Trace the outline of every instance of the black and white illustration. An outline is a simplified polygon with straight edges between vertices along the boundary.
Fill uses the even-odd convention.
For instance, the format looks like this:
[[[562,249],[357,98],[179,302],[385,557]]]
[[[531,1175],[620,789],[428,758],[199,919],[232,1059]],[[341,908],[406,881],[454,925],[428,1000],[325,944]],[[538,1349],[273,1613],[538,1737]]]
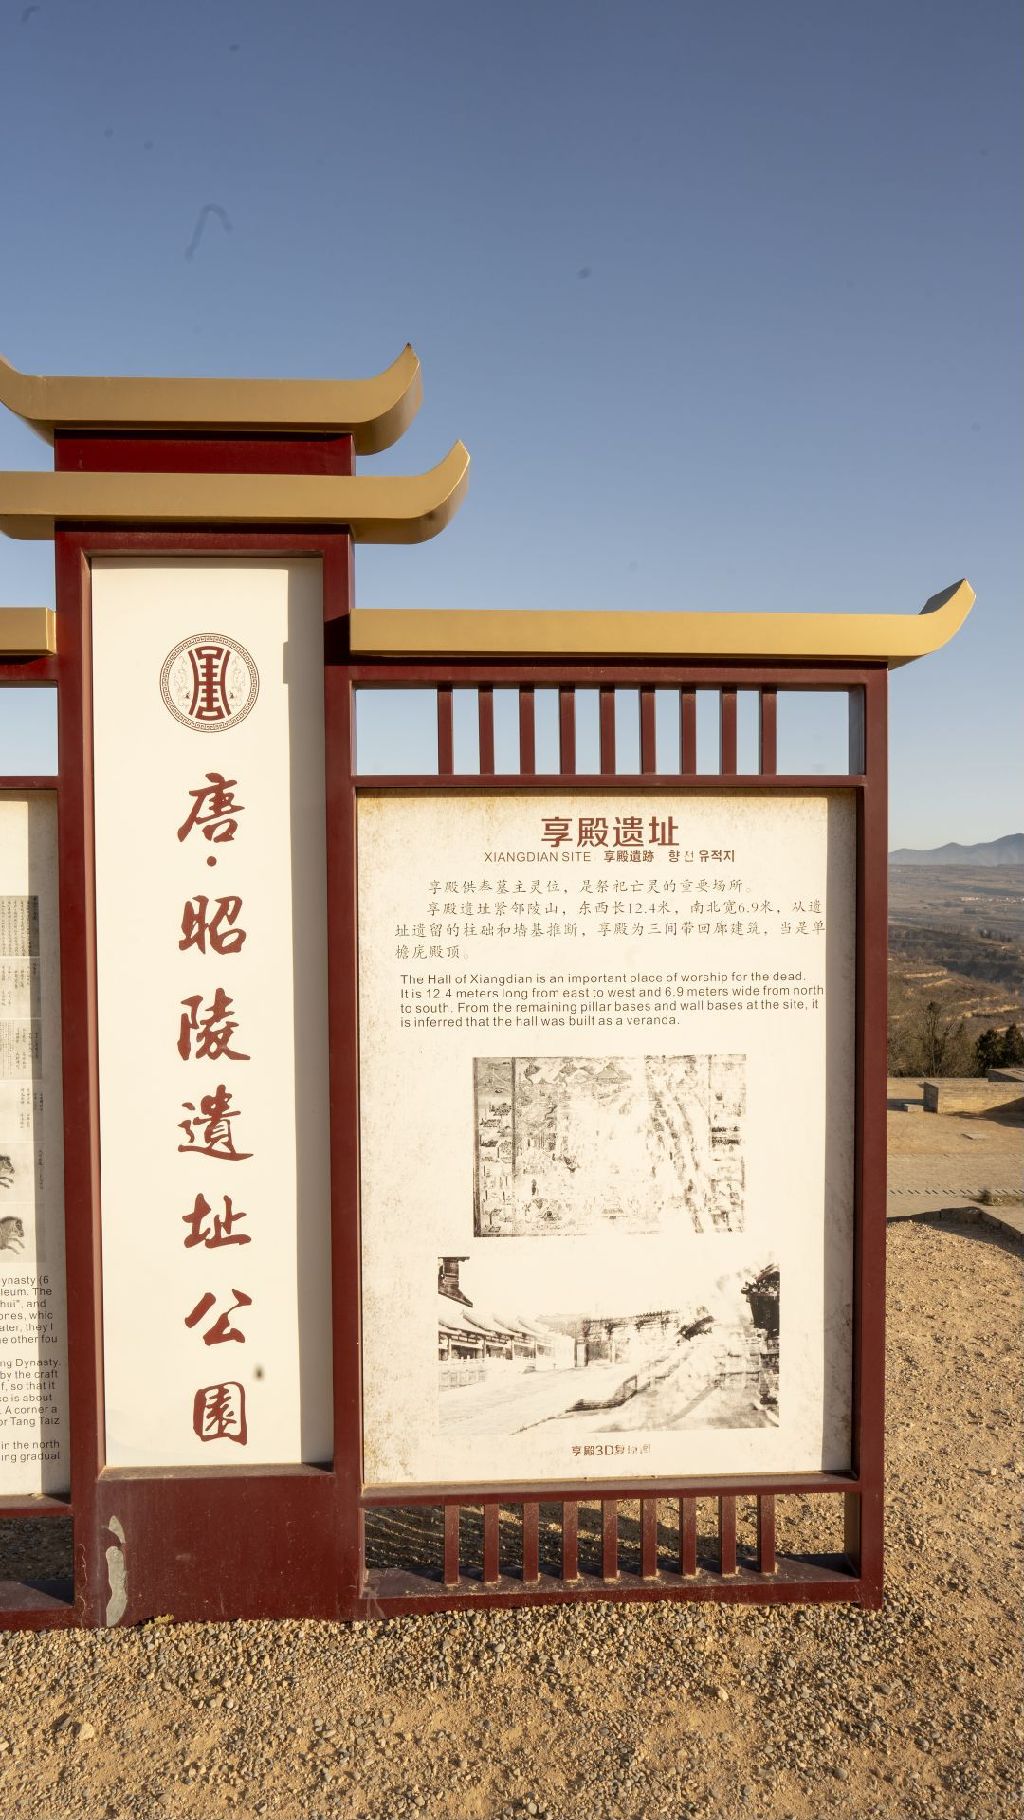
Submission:
[[[474,1232],[477,1237],[580,1236],[618,1230],[628,1233],[739,1232],[744,1225],[746,1077],[744,1055],[691,1054],[670,1056],[476,1057],[473,1064],[475,1152]]]
[[[23,1263],[36,1258],[36,1217],[44,1196],[44,1149],[41,1138],[34,1143],[11,1143],[4,1129],[4,1100],[11,1096],[11,1083],[0,1083],[0,1271],[12,1263]],[[36,1096],[29,1091],[29,1106]],[[26,1136],[34,1136],[30,1126]]]
[[[691,1293],[666,1284],[664,1306],[619,1307],[611,1290],[607,1306],[584,1312],[525,1314],[514,1308],[497,1309],[474,1297],[473,1258],[446,1255],[438,1259],[439,1424],[442,1437],[511,1436],[542,1428],[577,1443],[601,1435],[689,1430],[770,1428],[778,1426],[780,1271],[774,1260],[757,1258],[747,1267],[709,1276]]]
[[[0,1495],[18,1500],[43,1494],[64,1495],[68,1488],[67,1341],[65,1315],[60,1010],[58,940],[57,804],[54,792],[43,790],[0,794],[0,1296],[0,1381],[4,1388],[0,1438]]]
[[[35,1260],[38,1253],[38,1213],[44,1199],[43,1090],[43,1040],[39,902],[37,894],[0,896],[0,1270]]]
[[[19,1214],[0,1212],[0,1253],[11,1253],[16,1258],[24,1253],[26,1233],[25,1221]],[[0,1167],[7,1160],[0,1156]]]

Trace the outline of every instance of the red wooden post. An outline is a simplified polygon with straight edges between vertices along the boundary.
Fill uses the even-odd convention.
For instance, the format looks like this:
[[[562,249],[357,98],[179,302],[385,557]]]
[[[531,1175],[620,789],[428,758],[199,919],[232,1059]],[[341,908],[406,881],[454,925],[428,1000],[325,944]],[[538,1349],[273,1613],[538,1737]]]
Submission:
[[[697,1569],[696,1499],[692,1496],[685,1496],[679,1499],[679,1570],[681,1575],[685,1577],[696,1575]]]
[[[436,696],[438,727],[438,772],[440,776],[451,775],[454,771],[453,695],[451,686],[442,686],[437,689]]]
[[[735,1496],[727,1495],[718,1498],[719,1562],[719,1572],[724,1577],[734,1575],[737,1570],[736,1505]]]
[[[58,746],[60,755],[59,872],[61,935],[61,1004],[63,1061],[65,1209],[71,1494],[74,1522],[76,1606],[81,1623],[98,1626],[104,1617],[104,1550],[97,1520],[95,1486],[104,1462],[99,1189],[99,1120],[95,954],[94,831],[92,807],[91,628],[88,566],[77,539],[59,533],[55,539],[56,597],[58,620]]]
[[[762,1574],[774,1574],[777,1567],[776,1556],[775,1497],[769,1494],[757,1497],[757,1571]]]
[[[576,714],[575,689],[570,687],[559,689],[559,772],[564,777],[574,776],[576,771]]]
[[[602,1577],[607,1582],[618,1578],[618,1507],[616,1499],[604,1499],[602,1503]]]
[[[479,769],[482,776],[493,775],[495,767],[493,690],[490,686],[482,686],[478,692],[479,750]]]
[[[646,1498],[641,1501],[641,1576],[648,1580],[656,1578],[658,1573],[657,1500],[653,1498]]]
[[[456,1504],[446,1504],[444,1508],[444,1582],[446,1586],[457,1586],[460,1578],[460,1507]]]
[[[763,775],[774,775],[777,769],[777,691],[773,688],[763,688],[758,691],[759,721],[759,772]]]
[[[723,688],[720,693],[720,772],[724,775],[734,775],[737,770],[737,695],[735,689]]]
[[[885,1100],[886,1089],[887,909],[887,671],[880,665],[865,676],[860,696],[851,696],[851,766],[860,757],[865,783],[858,805],[857,850],[856,1108],[854,1161],[856,1218],[854,1237],[853,1412],[854,1466],[862,1489],[847,1496],[845,1510],[845,1545],[859,1575],[861,1604],[876,1608],[882,1603],[883,1553],[886,1184],[887,1180]]]
[[[655,773],[657,768],[656,757],[656,702],[655,691],[649,687],[640,689],[640,769],[646,776]]]
[[[574,1582],[579,1578],[578,1561],[578,1505],[574,1499],[567,1499],[563,1501],[562,1520],[562,1578],[564,1582]]]
[[[522,1576],[525,1584],[535,1584],[540,1579],[539,1552],[539,1504],[535,1501],[527,1501],[522,1508],[522,1531],[523,1539]]]
[[[680,774],[685,777],[694,777],[697,772],[696,690],[694,687],[685,687],[679,690],[680,702]]]
[[[499,1507],[497,1503],[487,1501],[483,1508],[483,1526],[484,1536],[483,1559],[483,1581],[488,1584],[494,1584],[499,1578]]]
[[[600,757],[600,770],[603,776],[611,776],[615,774],[616,761],[615,688],[601,687],[599,695]]]
[[[521,774],[525,777],[533,776],[536,767],[535,746],[535,703],[533,687],[520,687],[519,692],[520,768]]]

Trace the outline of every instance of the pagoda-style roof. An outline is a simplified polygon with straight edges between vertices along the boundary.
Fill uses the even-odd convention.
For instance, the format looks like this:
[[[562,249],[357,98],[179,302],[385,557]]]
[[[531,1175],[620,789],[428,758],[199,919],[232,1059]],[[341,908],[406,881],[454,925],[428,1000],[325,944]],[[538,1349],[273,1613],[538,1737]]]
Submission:
[[[352,434],[357,453],[372,454],[393,445],[409,426],[422,400],[420,361],[408,344],[392,365],[376,376],[360,380],[309,380],[220,378],[51,376],[23,374],[0,357],[0,403],[25,420],[49,442],[56,432],[107,431],[232,433]]]
[[[968,582],[962,581],[929,601],[918,615],[848,614],[598,613],[353,610],[350,617],[350,648],[354,657],[393,656],[572,657],[685,660],[714,658],[731,661],[877,663],[893,669],[937,650],[949,642],[968,615],[976,597]],[[56,650],[54,613],[43,607],[0,607],[0,655],[47,654]],[[415,482],[362,482],[317,478],[318,486],[413,486]],[[244,481],[282,486],[280,479],[249,476]],[[396,541],[395,520],[387,520],[387,541]],[[166,481],[166,475],[145,478]]]
[[[0,472],[0,530],[17,539],[49,539],[57,525],[151,526],[338,526],[362,542],[415,543],[431,538],[444,529],[460,505],[468,480],[469,454],[459,441],[442,461],[425,473],[409,476],[354,476],[66,471]]]
[[[975,592],[964,579],[929,599],[918,614],[823,613],[515,611],[355,609],[351,616],[350,651],[361,657],[454,656],[597,659],[718,659],[732,661],[882,663],[893,669],[942,648],[961,627],[975,601]]]

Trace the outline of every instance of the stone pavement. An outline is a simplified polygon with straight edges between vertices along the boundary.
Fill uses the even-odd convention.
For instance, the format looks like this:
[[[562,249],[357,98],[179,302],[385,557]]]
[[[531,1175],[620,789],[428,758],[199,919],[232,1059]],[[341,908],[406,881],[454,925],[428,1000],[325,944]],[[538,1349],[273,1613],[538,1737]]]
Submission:
[[[1018,1121],[966,1114],[953,1116],[924,1113],[921,1085],[908,1079],[888,1081],[888,1218],[910,1218],[928,1213],[955,1213],[1022,1235],[1024,1231],[1024,1126]]]

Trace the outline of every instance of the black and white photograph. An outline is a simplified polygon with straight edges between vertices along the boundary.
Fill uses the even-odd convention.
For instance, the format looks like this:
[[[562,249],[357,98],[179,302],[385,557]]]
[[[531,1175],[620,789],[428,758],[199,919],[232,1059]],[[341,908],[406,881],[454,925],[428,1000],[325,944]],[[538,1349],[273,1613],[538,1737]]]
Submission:
[[[41,1256],[42,1221],[40,1215],[45,1199],[42,1094],[38,1081],[0,1081],[0,1274],[11,1266],[34,1262]]]
[[[570,1440],[633,1431],[666,1432],[689,1429],[740,1429],[777,1427],[779,1419],[779,1336],[780,1270],[772,1260],[757,1259],[748,1267],[706,1277],[695,1291],[672,1294],[667,1283],[665,1305],[633,1308],[617,1303],[612,1288],[606,1306],[588,1311],[525,1313],[514,1307],[496,1308],[474,1292],[473,1258],[447,1255],[438,1258],[438,1333],[439,1423],[442,1436],[514,1436],[544,1425],[550,1434],[560,1428]]]
[[[476,1057],[473,1066],[475,1151],[474,1234],[479,1237],[583,1236],[616,1230],[631,1234],[741,1232],[744,1225],[744,1119],[747,1105],[744,1055],[691,1054],[674,1056]]]

